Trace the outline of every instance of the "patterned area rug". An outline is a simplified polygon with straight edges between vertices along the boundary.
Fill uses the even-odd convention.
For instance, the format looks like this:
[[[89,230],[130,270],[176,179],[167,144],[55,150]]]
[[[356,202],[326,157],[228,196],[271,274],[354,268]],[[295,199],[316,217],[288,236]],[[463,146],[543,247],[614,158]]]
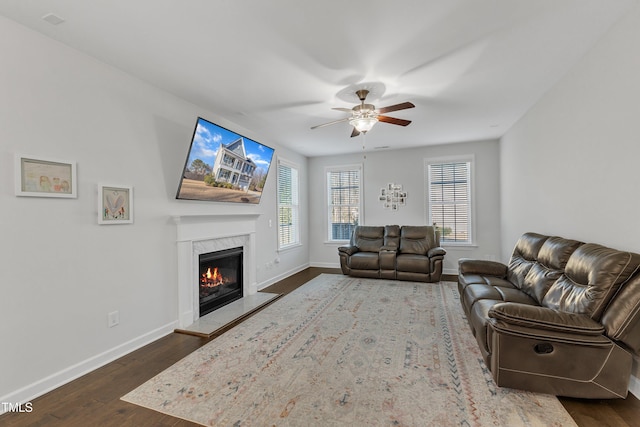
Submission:
[[[443,282],[434,284],[353,278],[323,274],[294,291],[188,356],[128,394],[122,399],[157,411],[205,425],[235,426],[307,426],[311,425],[334,426],[575,426],[573,420],[554,396],[496,387],[484,363],[462,312],[455,283]]]

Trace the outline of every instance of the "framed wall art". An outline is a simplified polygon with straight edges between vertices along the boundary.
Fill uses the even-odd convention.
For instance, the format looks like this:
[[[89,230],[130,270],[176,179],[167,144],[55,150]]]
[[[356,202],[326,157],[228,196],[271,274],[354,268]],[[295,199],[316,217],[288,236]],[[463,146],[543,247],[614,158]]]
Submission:
[[[406,205],[407,192],[403,191],[403,186],[400,184],[388,183],[386,187],[381,188],[379,196],[379,201],[382,202],[384,208],[389,209],[395,211],[399,210],[399,207]]]
[[[59,160],[38,158],[30,156],[15,155],[15,196],[41,197],[77,198],[76,163],[72,161],[65,161]]]
[[[98,186],[98,223],[103,225],[110,224],[129,224],[133,223],[133,187],[129,186],[100,184]]]

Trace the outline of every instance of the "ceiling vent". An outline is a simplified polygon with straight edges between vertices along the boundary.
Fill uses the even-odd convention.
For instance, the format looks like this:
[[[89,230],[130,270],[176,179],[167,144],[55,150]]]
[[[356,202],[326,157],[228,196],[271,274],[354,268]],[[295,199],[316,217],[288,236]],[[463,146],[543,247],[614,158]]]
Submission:
[[[53,25],[58,25],[66,21],[62,18],[58,16],[53,13],[50,13],[42,17],[43,20]]]

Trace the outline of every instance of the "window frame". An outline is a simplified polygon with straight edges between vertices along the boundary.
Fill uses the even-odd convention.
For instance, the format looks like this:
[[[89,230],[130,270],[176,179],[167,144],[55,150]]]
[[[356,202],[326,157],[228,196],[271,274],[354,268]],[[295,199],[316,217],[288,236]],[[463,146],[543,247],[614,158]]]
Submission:
[[[300,214],[300,168],[298,164],[289,161],[285,159],[278,158],[276,173],[276,219],[277,225],[276,234],[278,251],[294,248],[302,245],[301,241],[300,224],[301,219]],[[292,188],[292,192],[297,197],[292,197],[292,203],[289,205],[281,203],[280,194],[280,185],[281,181],[280,170],[281,167],[285,167],[295,171],[295,190]],[[281,234],[280,209],[282,205],[290,206],[292,210],[292,217],[297,219],[291,224],[293,227],[293,234],[294,238],[292,242],[284,244],[281,241]]]
[[[357,207],[358,211],[358,217],[356,226],[364,224],[364,208],[363,201],[364,189],[363,166],[360,162],[359,164],[353,164],[333,166],[329,166],[325,167],[325,236],[325,243],[332,244],[343,244],[350,241],[350,237],[346,239],[334,239],[332,235],[332,226],[331,217],[332,209],[335,205],[331,204],[330,174],[334,172],[338,172],[357,171],[358,175],[358,187],[359,195]]]
[[[440,237],[441,246],[462,247],[476,247],[476,242],[475,232],[476,228],[475,189],[475,155],[462,155],[458,156],[453,156],[426,158],[424,160],[425,209],[425,218],[427,224],[433,224],[431,204],[431,194],[430,165],[439,165],[455,163],[468,163],[468,196],[469,200],[467,213],[468,217],[468,241],[446,241],[442,235]]]

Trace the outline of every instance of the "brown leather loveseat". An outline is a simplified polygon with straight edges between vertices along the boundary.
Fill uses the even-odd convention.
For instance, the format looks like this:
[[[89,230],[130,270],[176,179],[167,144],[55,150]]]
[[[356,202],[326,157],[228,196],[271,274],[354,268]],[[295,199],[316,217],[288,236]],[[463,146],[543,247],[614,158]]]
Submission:
[[[338,247],[342,274],[361,277],[393,279],[411,281],[434,282],[439,281],[442,274],[443,262],[445,250],[440,247],[439,236],[433,226],[407,226],[389,225],[385,226],[357,226],[352,234],[349,246]]]
[[[583,398],[622,398],[627,395],[632,365],[632,353],[640,356],[640,255],[608,248],[600,245],[527,232],[517,242],[508,266],[497,262],[465,259],[459,260],[458,286],[461,302],[484,359],[497,385],[563,396]]]

